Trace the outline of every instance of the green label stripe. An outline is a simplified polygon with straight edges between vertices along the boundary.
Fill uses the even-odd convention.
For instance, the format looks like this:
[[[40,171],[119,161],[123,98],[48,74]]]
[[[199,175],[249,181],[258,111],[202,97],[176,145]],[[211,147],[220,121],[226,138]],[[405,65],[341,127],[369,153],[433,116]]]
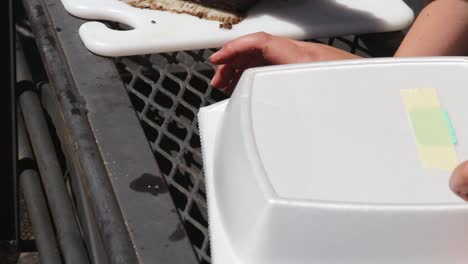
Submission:
[[[413,127],[417,143],[423,146],[435,146],[439,147],[448,146],[453,146],[455,136],[453,129],[449,120],[447,112],[439,108],[411,108],[409,114]]]
[[[445,110],[443,110],[443,113],[447,127],[448,127],[451,139],[453,144],[456,145],[458,143],[457,140],[455,133],[455,130],[454,130],[451,122],[447,111]]]

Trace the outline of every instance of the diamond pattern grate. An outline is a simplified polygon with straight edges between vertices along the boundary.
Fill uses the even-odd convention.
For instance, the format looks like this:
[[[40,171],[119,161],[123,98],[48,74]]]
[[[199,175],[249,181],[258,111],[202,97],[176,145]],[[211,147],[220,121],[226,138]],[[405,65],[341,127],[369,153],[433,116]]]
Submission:
[[[198,127],[197,122],[197,113],[200,108],[228,98],[222,91],[212,88],[209,84],[216,68],[208,60],[209,56],[217,50],[214,49],[199,50],[116,58],[116,64],[147,138],[153,150],[157,162],[169,186],[171,194],[184,224],[186,230],[200,263],[211,263],[207,216],[207,205]],[[358,36],[345,37],[316,40],[311,41],[328,44],[367,58],[371,55]]]

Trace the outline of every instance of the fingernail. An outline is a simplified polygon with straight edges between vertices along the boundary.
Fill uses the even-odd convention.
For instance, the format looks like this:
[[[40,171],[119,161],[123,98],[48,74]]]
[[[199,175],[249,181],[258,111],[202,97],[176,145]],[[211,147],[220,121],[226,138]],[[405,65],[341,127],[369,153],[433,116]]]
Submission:
[[[210,85],[215,89],[220,89],[220,87],[213,85],[213,82],[211,82]]]
[[[218,56],[219,52],[220,51],[214,53],[208,58],[211,60]]]

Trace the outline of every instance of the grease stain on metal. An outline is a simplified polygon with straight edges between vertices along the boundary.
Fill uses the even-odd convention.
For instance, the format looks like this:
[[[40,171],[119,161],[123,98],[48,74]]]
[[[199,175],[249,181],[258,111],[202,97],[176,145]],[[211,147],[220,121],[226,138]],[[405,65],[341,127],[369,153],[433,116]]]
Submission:
[[[74,108],[71,110],[73,116],[74,115],[80,115],[81,113],[80,109],[76,108]]]
[[[52,47],[56,47],[56,42],[54,38],[52,36],[48,35],[44,38],[49,42],[49,43]]]
[[[176,228],[176,229],[169,237],[169,241],[174,242],[179,241],[185,238],[186,236],[186,234],[183,225],[180,223],[179,223]]]
[[[145,192],[149,193],[154,196],[158,196],[160,194],[168,193],[168,189],[166,184],[162,178],[148,173],[144,173],[144,174],[130,183],[130,188],[135,191],[138,192]]]
[[[71,111],[72,115],[82,115],[87,113],[88,111],[86,108],[86,104],[84,99],[80,96],[75,95],[73,91],[69,89],[62,91],[59,92],[60,96],[64,97],[70,103],[72,108]]]
[[[69,100],[71,104],[77,103],[78,101],[76,97],[71,90],[66,90],[66,96]]]
[[[43,16],[44,14],[44,12],[42,6],[39,4],[35,6],[35,9],[38,15],[39,16]]]

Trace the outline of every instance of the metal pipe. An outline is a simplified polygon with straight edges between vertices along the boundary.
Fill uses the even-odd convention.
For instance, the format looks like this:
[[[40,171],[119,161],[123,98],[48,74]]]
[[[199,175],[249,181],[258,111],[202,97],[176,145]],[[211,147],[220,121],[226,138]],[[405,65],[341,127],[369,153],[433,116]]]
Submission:
[[[47,4],[42,0],[33,1],[23,0],[26,12],[31,22],[31,26],[33,31],[50,79],[55,91],[55,95],[59,102],[61,118],[64,123],[64,132],[67,136],[65,144],[75,147],[74,162],[85,187],[86,193],[89,197],[100,235],[109,258],[109,262],[118,264],[139,263],[131,238],[107,172],[102,159],[100,151],[96,143],[82,102],[60,47],[60,42],[54,30],[54,25],[49,14]]]
[[[90,263],[84,245],[78,223],[73,210],[73,206],[68,193],[58,159],[48,129],[37,94],[32,91],[25,91],[20,96],[19,100],[25,123],[38,165],[42,181],[50,207],[57,233],[59,243],[65,262],[70,263],[83,264]]]
[[[85,238],[89,253],[93,263],[105,264],[108,263],[106,252],[104,251],[97,227],[93,218],[89,202],[83,188],[81,180],[76,180],[73,176],[72,181],[72,185],[77,201],[77,209],[80,221]],[[24,81],[33,79],[25,57],[22,44],[17,33],[16,50],[17,62],[16,66],[17,74],[17,81]],[[24,164],[23,166],[28,167],[31,165],[24,162],[34,162],[32,153],[23,123],[21,123],[21,128],[23,130],[17,133],[25,133],[20,135],[19,150],[20,165]],[[44,90],[48,91],[52,88],[47,84],[43,84],[40,90]],[[37,246],[40,251],[41,244],[50,241],[46,239],[45,241],[37,240]],[[50,258],[44,258],[44,263],[48,263],[50,262],[45,260]],[[33,175],[29,175],[23,178],[31,178]],[[39,184],[39,190],[42,194],[42,188]],[[50,263],[56,263],[51,260]],[[47,206],[46,208],[46,212],[48,212]],[[54,239],[55,246],[56,245],[55,238]],[[40,257],[42,257],[40,252],[39,251]],[[19,111],[18,115],[21,115]],[[21,122],[23,121],[21,116]],[[70,167],[73,164],[69,164]],[[35,171],[30,173],[36,173]],[[36,206],[38,209],[40,206]],[[43,224],[39,224],[40,227]]]
[[[109,263],[106,251],[105,250],[100,236],[98,227],[92,211],[90,202],[86,193],[82,182],[79,178],[75,177],[71,177],[71,186],[75,195],[77,203],[77,207],[80,217],[80,221],[92,263],[99,264],[107,264]]]
[[[46,202],[45,202],[39,179],[39,176],[35,170],[25,170],[20,175],[20,184],[23,190],[25,200],[30,218],[34,236],[35,236],[36,247],[38,251],[41,263],[59,264],[61,263],[60,254],[57,243],[54,237],[51,221],[48,214]]]
[[[22,35],[29,38],[34,38],[34,36],[30,30],[23,25],[19,24],[16,24],[15,26],[15,30]]]
[[[31,223],[41,263],[56,264],[62,263],[51,220],[48,212],[48,208],[45,200],[38,174],[32,167],[34,162],[32,153],[25,129],[22,116],[18,109],[17,114],[18,138],[18,147],[19,169],[24,169],[20,174],[19,181],[23,191],[24,197]]]
[[[32,79],[30,70],[28,66],[27,67],[27,62],[24,54],[22,44],[18,35],[17,33],[16,36],[16,42],[15,40],[16,48],[16,81],[18,82]]]
[[[71,187],[75,196],[78,214],[84,236],[92,263],[101,264],[105,264],[109,263],[106,251],[104,249],[102,240],[99,234],[99,230],[92,209],[92,205],[87,194],[86,193],[84,184],[79,175],[80,171],[75,167],[74,162],[69,162],[67,165],[70,173]],[[40,87],[42,102],[55,125],[57,130],[61,130],[60,123],[56,122],[59,114],[56,106],[57,102],[54,97],[53,93],[53,89],[48,83],[44,83]],[[67,146],[63,144],[64,153],[68,160],[73,160],[73,150],[66,150]],[[60,138],[61,134],[58,135]]]

